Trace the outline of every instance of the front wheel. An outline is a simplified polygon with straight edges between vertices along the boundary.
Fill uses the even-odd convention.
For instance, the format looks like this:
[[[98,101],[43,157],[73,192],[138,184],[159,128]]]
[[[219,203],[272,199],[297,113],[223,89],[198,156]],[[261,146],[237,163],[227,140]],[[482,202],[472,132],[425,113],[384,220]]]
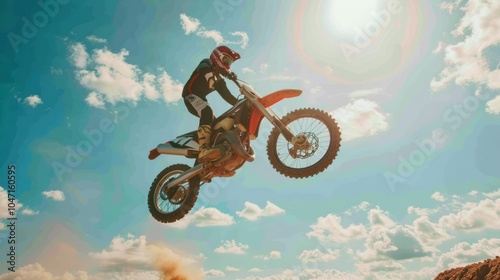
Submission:
[[[167,183],[173,180],[190,168],[188,165],[182,164],[176,164],[166,168],[158,174],[153,182],[148,195],[148,207],[151,214],[157,221],[164,223],[172,223],[182,218],[191,210],[195,203],[198,195],[200,185],[199,176],[197,176],[167,191],[166,188]]]
[[[269,160],[273,167],[280,173],[288,177],[295,178],[304,178],[318,174],[328,167],[336,157],[340,148],[341,134],[339,127],[333,118],[326,112],[321,110],[307,108],[309,109],[298,109],[288,114],[281,120],[291,133],[299,139],[294,145],[285,139],[278,128],[274,127],[269,137],[267,147],[267,152]]]

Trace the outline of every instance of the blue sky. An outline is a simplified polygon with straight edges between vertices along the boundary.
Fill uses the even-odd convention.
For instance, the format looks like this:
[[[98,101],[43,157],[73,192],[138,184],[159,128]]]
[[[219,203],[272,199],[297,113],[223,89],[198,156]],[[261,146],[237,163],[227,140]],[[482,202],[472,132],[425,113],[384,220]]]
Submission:
[[[500,96],[499,1],[476,0],[451,2],[379,0],[361,4],[361,0],[303,1],[108,1],[102,4],[66,0],[2,1],[0,94],[2,171],[15,164],[17,172],[16,274],[9,273],[3,260],[0,278],[43,279],[156,279],[167,273],[198,279],[431,279],[441,270],[500,255],[500,199]],[[220,44],[229,45],[243,56],[231,69],[263,95],[286,87],[304,90],[299,98],[285,100],[272,108],[281,116],[296,108],[313,107],[329,111],[340,125],[343,137],[342,147],[333,165],[316,177],[300,180],[289,179],[274,171],[268,162],[265,147],[271,126],[264,122],[258,139],[252,143],[258,158],[242,167],[233,178],[218,179],[202,187],[197,203],[187,217],[172,225],[160,224],[150,216],[146,203],[150,183],[163,168],[175,163],[193,164],[191,160],[165,155],[152,162],[147,159],[148,151],[159,143],[196,128],[198,120],[187,112],[180,98],[182,87],[199,61]],[[7,252],[7,179],[0,180],[0,236],[2,252]],[[217,115],[230,108],[216,93],[208,98]]]

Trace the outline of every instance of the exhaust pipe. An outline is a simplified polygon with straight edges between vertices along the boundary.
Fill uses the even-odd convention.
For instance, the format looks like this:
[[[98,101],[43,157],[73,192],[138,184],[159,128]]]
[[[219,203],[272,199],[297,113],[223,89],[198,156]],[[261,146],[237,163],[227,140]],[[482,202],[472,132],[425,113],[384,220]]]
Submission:
[[[232,148],[238,156],[242,157],[245,161],[252,162],[253,162],[255,158],[255,154],[254,153],[250,154],[245,150],[238,136],[235,131],[231,130],[230,131],[226,131],[222,136],[224,138],[228,141]]]

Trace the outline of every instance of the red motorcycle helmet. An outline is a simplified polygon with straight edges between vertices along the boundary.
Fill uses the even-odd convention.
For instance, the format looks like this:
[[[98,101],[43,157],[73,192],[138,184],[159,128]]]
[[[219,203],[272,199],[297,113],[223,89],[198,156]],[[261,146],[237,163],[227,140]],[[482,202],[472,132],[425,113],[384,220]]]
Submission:
[[[213,64],[226,70],[229,71],[232,63],[240,58],[240,55],[236,52],[226,46],[217,46],[219,47],[215,48],[210,56],[210,59]]]

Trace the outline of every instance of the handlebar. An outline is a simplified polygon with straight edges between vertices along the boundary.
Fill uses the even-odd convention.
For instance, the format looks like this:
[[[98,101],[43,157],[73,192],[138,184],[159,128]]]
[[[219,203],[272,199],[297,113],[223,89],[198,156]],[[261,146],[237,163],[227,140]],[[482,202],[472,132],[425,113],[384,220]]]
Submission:
[[[230,72],[228,76],[226,77],[235,83],[238,88],[241,88],[242,87],[238,81],[237,76],[234,72]]]

